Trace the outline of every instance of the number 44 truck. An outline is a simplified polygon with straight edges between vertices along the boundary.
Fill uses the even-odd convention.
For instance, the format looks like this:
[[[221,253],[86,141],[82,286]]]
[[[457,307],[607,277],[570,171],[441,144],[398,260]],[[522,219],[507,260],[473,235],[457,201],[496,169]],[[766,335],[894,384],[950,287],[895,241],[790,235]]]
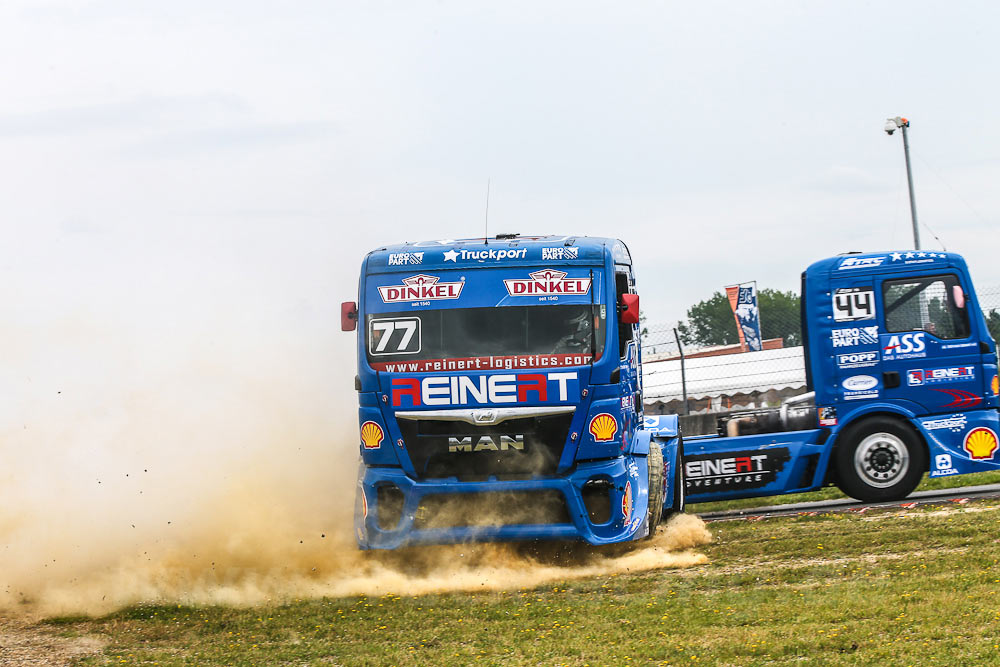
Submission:
[[[684,510],[684,503],[809,491],[831,483],[863,501],[903,498],[928,470],[933,477],[999,468],[997,356],[963,259],[952,253],[903,252],[840,256],[815,263],[802,275],[802,313],[808,393],[779,407],[720,416],[718,435],[681,438],[675,415],[643,416],[637,296],[629,251],[623,242],[604,238],[500,235],[495,238],[413,243],[376,249],[363,260],[358,302],[342,303],[342,329],[357,331],[360,454],[354,531],[361,548],[393,549],[404,545],[486,540],[581,539],[598,546],[650,537],[665,517]]]

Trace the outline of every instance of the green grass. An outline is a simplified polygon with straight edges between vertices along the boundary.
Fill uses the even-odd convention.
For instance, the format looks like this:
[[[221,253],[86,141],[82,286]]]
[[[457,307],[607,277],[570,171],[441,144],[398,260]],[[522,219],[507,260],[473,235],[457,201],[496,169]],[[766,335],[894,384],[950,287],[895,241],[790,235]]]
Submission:
[[[816,491],[803,493],[698,503],[689,503],[688,512],[702,513],[788,504],[850,498],[833,486],[829,486]],[[1000,471],[993,471],[935,478],[929,478],[926,473],[915,491],[937,490],[970,486],[1000,483]]]
[[[109,641],[103,655],[83,659],[80,664],[240,665],[427,664],[656,664],[789,665],[793,664],[984,665],[1000,663],[1000,574],[999,503],[983,501],[963,506],[920,508],[903,513],[836,514],[710,524],[716,540],[701,549],[711,563],[688,570],[665,570],[565,582],[531,590],[488,593],[319,599],[248,609],[162,605],[135,606],[96,620],[59,619],[60,627],[104,635]]]

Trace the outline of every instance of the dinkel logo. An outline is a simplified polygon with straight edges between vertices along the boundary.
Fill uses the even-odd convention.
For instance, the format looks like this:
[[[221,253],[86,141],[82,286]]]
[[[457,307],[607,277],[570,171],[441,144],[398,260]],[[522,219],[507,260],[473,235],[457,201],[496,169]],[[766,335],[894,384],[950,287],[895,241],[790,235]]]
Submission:
[[[529,273],[530,280],[516,279],[505,279],[504,283],[509,295],[514,296],[526,296],[542,294],[582,295],[589,294],[591,282],[590,278],[566,278],[567,272],[552,269],[544,269]]]
[[[420,274],[402,280],[402,285],[381,286],[377,287],[384,303],[393,303],[426,300],[442,300],[459,298],[465,283],[461,282],[440,282],[439,277]]]

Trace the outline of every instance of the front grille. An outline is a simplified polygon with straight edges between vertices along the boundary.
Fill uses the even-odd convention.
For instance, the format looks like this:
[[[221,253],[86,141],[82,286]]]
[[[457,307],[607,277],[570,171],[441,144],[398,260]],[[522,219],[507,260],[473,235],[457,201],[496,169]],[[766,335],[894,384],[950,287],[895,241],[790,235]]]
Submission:
[[[566,440],[573,413],[513,419],[487,426],[479,426],[458,420],[402,419],[398,422],[412,463],[419,479],[454,477],[464,481],[483,480],[493,475],[500,479],[521,479],[555,474]]]
[[[563,493],[552,489],[539,490],[508,492],[491,492],[471,494],[430,494],[420,500],[414,522],[414,528],[418,530],[509,525],[567,524],[571,522]]]

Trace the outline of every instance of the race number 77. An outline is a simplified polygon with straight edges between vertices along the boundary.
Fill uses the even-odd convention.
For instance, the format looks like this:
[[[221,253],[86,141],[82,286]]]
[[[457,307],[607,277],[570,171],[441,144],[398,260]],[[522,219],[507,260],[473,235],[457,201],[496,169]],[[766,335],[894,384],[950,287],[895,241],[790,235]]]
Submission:
[[[399,318],[393,319],[371,320],[371,333],[370,348],[373,354],[387,354],[414,353],[420,351],[420,318]]]

